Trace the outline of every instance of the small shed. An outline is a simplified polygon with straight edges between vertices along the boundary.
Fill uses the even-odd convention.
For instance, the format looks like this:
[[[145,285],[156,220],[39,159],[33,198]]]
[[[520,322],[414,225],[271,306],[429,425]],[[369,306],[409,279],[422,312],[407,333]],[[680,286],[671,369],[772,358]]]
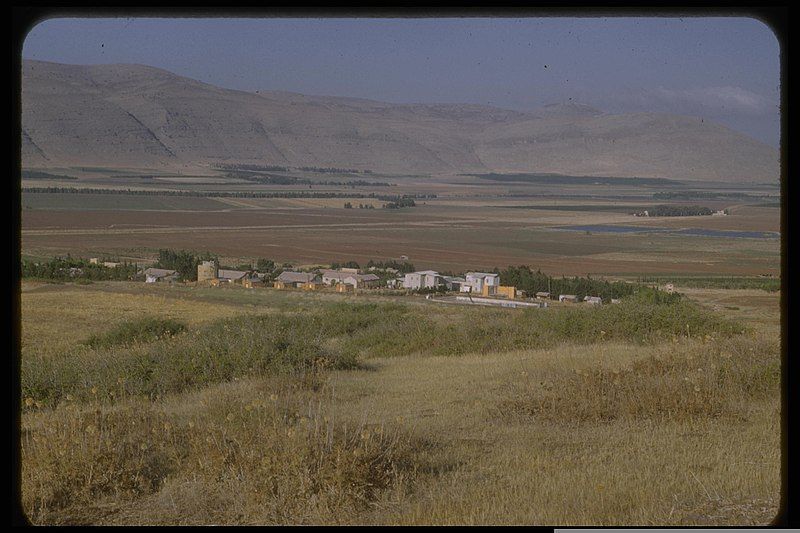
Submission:
[[[303,290],[312,291],[319,290],[324,287],[324,284],[317,280],[313,280],[302,284],[301,287]]]
[[[177,271],[173,270],[154,268],[153,267],[144,270],[145,279],[146,283],[163,282],[171,282],[177,280],[178,276]]]
[[[597,305],[601,305],[602,303],[602,299],[601,297],[593,296],[588,296],[588,295],[584,297],[584,301],[590,303],[588,304]]]
[[[536,292],[535,297],[538,299],[550,299],[550,292],[540,291],[541,292]]]
[[[577,295],[562,294],[560,295],[559,296],[559,302],[563,302],[576,303],[579,301]]]
[[[256,277],[250,277],[243,279],[242,284],[246,288],[256,288],[265,286],[263,279]]]
[[[496,295],[498,296],[505,297],[509,299],[515,299],[517,290],[515,286],[501,286],[503,285],[497,287]]]

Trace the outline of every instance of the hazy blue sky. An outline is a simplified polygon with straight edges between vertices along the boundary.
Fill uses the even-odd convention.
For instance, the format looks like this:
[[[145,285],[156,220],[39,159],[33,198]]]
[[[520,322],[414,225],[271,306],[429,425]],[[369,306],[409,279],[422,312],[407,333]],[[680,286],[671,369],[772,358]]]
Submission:
[[[353,96],[392,102],[464,102],[527,110],[550,103],[572,101],[590,104],[607,112],[660,111],[699,116],[720,122],[775,146],[779,139],[779,44],[768,27],[755,19],[739,18],[512,18],[380,19],[52,19],[33,27],[24,44],[22,57],[74,64],[125,63],[147,64],[219,86],[243,90],[282,90],[321,95]]]

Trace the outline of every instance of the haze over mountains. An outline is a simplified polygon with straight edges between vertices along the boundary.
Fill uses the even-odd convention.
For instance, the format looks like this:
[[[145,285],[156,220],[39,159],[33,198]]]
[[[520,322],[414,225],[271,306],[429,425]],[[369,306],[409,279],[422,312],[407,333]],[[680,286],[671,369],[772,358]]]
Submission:
[[[352,168],[392,173],[527,172],[626,177],[653,177],[738,183],[779,181],[778,150],[723,126],[692,117],[644,113],[612,115],[582,104],[550,105],[528,113],[479,105],[457,104],[392,104],[362,99],[312,96],[273,91],[251,93],[220,88],[152,67],[137,65],[78,66],[26,60],[22,68],[22,161],[25,168],[84,166],[161,168],[173,171],[213,163]]]

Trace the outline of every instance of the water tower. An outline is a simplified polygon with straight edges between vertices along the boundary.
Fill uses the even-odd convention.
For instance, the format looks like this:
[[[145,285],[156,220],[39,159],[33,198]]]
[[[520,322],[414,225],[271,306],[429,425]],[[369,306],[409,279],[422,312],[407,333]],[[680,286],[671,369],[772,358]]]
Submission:
[[[216,261],[204,261],[198,264],[197,271],[197,278],[198,282],[210,281],[216,279],[218,276],[218,267]]]

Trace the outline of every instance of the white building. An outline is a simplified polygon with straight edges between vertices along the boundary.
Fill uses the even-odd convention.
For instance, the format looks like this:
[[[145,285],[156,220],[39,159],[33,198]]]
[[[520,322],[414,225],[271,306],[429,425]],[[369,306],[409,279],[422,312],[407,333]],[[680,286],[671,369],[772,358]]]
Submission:
[[[403,282],[403,288],[414,290],[417,290],[425,288],[435,288],[446,284],[444,277],[437,272],[429,270],[427,271],[419,271],[405,274]]]
[[[500,282],[499,274],[478,272],[467,272],[465,278],[465,282],[461,287],[461,292],[468,292],[480,294],[483,294],[484,290],[484,286],[488,286],[488,294],[495,294]]]
[[[601,305],[602,303],[602,298],[600,297],[592,296],[588,296],[588,295],[584,297],[584,301],[589,303],[593,305]]]

